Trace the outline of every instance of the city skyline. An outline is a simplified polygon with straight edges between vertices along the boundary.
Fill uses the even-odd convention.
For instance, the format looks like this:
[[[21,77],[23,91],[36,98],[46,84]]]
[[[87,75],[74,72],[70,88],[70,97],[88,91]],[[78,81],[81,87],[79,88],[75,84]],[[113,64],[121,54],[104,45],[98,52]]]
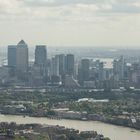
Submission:
[[[2,66],[2,70],[7,70],[7,77],[9,74],[9,79],[13,77],[19,79],[18,84],[26,84],[23,86],[39,86],[43,85],[60,86],[67,88],[80,88],[78,87],[87,88],[99,88],[99,89],[103,88],[108,89],[117,88],[123,86],[126,88],[133,86],[135,87],[139,87],[139,80],[140,74],[139,72],[140,68],[139,61],[139,56],[134,58],[130,57],[119,56],[118,58],[111,58],[107,60],[99,58],[97,60],[95,57],[89,58],[83,58],[82,56],[78,59],[74,59],[76,58],[74,54],[66,54],[61,53],[54,56],[50,58],[46,57],[48,56],[47,49],[45,45],[37,45],[34,50],[35,58],[33,62],[29,62],[28,46],[23,39],[16,45],[9,45],[8,48],[8,56],[7,54],[8,64],[6,68],[5,65]],[[109,65],[109,61],[111,61],[110,66],[106,67],[106,65]],[[2,77],[3,81],[7,80]]]
[[[115,49],[118,46],[122,46],[130,48],[132,46],[138,47],[140,44],[139,36],[140,36],[139,28],[140,20],[140,2],[137,0],[74,0],[76,1],[70,0],[37,0],[39,1],[31,0],[6,0],[4,1],[0,1],[0,15],[1,23],[0,21],[1,34],[0,32],[1,39],[0,46],[6,46],[9,44],[15,44],[18,40],[23,39],[27,41],[30,47],[34,44],[46,44],[49,46],[77,46],[81,47],[92,46],[114,46]]]

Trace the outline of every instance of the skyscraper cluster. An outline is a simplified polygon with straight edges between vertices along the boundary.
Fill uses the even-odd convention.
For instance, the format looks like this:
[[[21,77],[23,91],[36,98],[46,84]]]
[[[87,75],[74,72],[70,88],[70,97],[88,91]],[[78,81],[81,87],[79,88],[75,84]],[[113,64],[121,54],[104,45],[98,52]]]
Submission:
[[[8,45],[8,66],[0,69],[0,77],[1,83],[5,83],[11,85],[11,84],[18,85],[35,87],[38,86],[56,86],[68,88],[88,88],[109,89],[123,87],[140,87],[140,65],[139,61],[137,62],[129,63],[122,55],[120,58],[112,60],[112,67],[105,67],[105,63],[99,59],[89,58],[84,58],[76,59],[73,54],[57,54],[50,58],[48,58],[46,45],[36,45],[34,55],[35,53],[34,62],[30,63],[28,51],[28,46],[23,39],[16,45]],[[6,72],[9,74],[4,74]]]
[[[36,45],[35,50],[35,57],[33,65],[29,65],[28,50],[28,45],[22,40],[16,45],[9,45],[8,48],[8,67],[11,74],[13,71],[13,76],[17,77],[15,78],[21,81],[26,85],[34,86],[53,85],[64,85],[64,83],[66,75],[73,79],[74,75],[74,67],[75,63],[74,56],[73,54],[64,54],[56,55],[50,59],[47,58],[47,50],[46,45]]]

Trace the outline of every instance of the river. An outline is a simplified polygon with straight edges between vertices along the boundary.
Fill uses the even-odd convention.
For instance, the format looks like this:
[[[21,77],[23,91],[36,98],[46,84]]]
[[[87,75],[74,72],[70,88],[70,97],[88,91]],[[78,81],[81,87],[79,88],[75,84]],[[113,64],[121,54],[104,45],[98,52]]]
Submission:
[[[64,126],[68,128],[72,128],[77,129],[81,131],[85,131],[92,130],[96,131],[101,134],[102,134],[106,137],[110,137],[111,139],[112,140],[140,140],[140,131],[138,130],[133,129],[125,127],[118,126],[107,124],[101,122],[91,121],[87,121],[69,120],[64,120],[66,119],[58,120],[54,120],[46,118],[27,117],[20,116],[4,115],[0,115],[0,122],[16,122],[18,124],[24,124],[37,123],[41,124],[56,125]]]

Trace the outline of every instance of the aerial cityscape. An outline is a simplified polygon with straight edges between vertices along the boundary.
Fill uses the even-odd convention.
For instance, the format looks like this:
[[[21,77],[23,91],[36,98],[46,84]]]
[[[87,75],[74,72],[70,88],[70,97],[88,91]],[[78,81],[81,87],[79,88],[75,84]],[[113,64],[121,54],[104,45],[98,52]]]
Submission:
[[[140,140],[140,38],[140,0],[0,0],[0,140]]]
[[[135,132],[132,128],[139,130],[140,128],[140,100],[139,102],[140,94],[140,62],[139,55],[137,55],[137,50],[127,50],[127,55],[120,50],[114,50],[114,55],[111,54],[102,49],[102,51],[98,49],[92,50],[89,48],[90,52],[81,49],[81,54],[79,55],[75,53],[76,49],[72,49],[71,53],[66,53],[65,48],[58,52],[58,49],[50,56],[51,51],[47,45],[37,45],[30,50],[35,52],[29,52],[29,45],[23,40],[21,40],[15,45],[8,45],[5,59],[1,59],[0,76],[0,98],[1,96],[0,110],[1,114],[8,115],[17,115],[17,117],[23,116],[22,120],[26,122],[26,117],[46,117],[51,120],[56,120],[61,122],[63,119],[87,121],[97,121],[105,123],[129,127]],[[80,133],[76,130],[80,129],[76,127],[72,134],[79,139],[83,137],[99,139],[110,139],[103,136],[104,134],[96,132],[93,128],[93,131],[84,131]],[[70,133],[72,127],[67,126],[63,127],[60,124],[60,128],[58,127],[45,126],[45,130],[49,132],[43,137],[45,138],[52,134],[52,130],[57,134],[51,139],[57,139],[58,131],[62,129],[61,133],[65,134],[64,129]],[[10,137],[20,138],[20,135],[13,136],[17,133],[19,133],[23,128],[17,124],[20,122],[15,121],[15,123],[8,126],[4,126],[7,128],[7,135],[11,135]],[[29,139],[35,139],[34,135],[35,131],[39,131],[38,127],[42,126],[34,125],[32,121],[30,123],[33,133],[29,130],[25,133],[30,133]],[[14,125],[15,130],[8,131],[11,125]],[[37,139],[45,134],[41,132]],[[2,117],[5,121],[9,118]],[[24,127],[29,129],[29,126],[24,125]],[[27,137],[24,133],[22,137]],[[19,132],[15,131],[18,127]],[[60,139],[62,139],[62,135],[60,135]],[[114,136],[119,138],[122,136]],[[107,136],[110,137],[110,136],[107,132]]]

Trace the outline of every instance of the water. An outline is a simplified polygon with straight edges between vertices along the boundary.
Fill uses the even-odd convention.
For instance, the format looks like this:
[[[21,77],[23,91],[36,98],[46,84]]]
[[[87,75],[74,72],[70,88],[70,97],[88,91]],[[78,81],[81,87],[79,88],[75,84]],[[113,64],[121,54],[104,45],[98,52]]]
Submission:
[[[100,122],[91,121],[87,121],[69,120],[64,120],[66,119],[60,120],[52,120],[47,118],[43,118],[27,117],[18,116],[0,115],[0,122],[16,122],[18,124],[24,124],[37,123],[41,124],[56,125],[64,126],[68,128],[72,128],[77,129],[81,131],[85,131],[92,130],[97,131],[97,132],[102,134],[107,137],[110,137],[111,139],[112,140],[140,140],[140,131],[138,130],[133,129],[124,127],[107,124]]]

